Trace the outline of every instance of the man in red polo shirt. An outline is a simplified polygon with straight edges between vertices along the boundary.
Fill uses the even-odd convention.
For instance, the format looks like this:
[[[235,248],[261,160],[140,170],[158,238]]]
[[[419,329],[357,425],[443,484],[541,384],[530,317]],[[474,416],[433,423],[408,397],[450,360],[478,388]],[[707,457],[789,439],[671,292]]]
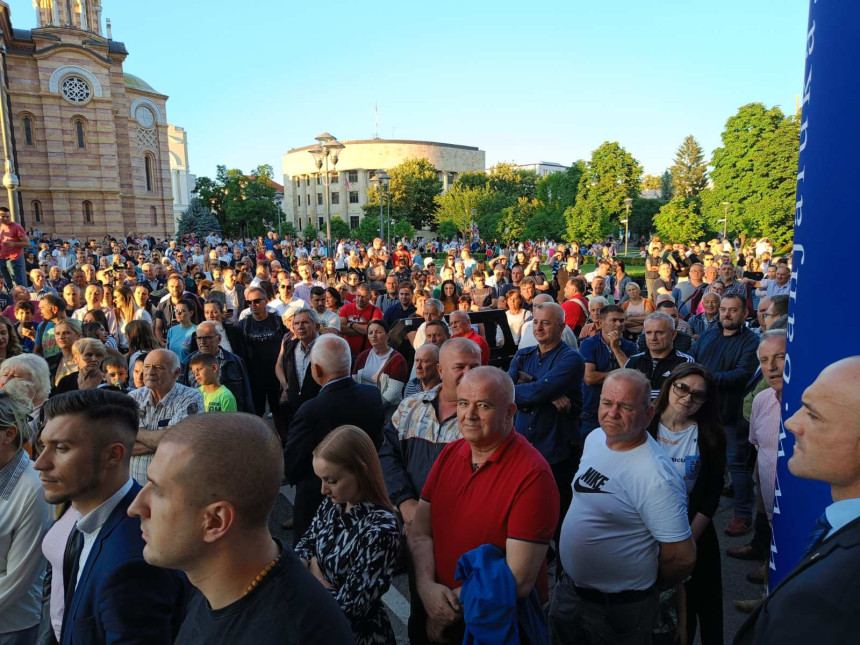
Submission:
[[[365,284],[360,284],[356,290],[355,301],[344,305],[339,312],[342,333],[349,345],[353,359],[365,349],[369,347],[367,336],[367,324],[373,319],[383,319],[383,312],[370,302],[370,288]]]
[[[486,367],[489,363],[490,349],[486,340],[472,329],[470,319],[468,313],[459,310],[452,312],[449,316],[449,326],[453,337],[462,337],[471,340],[477,344],[481,351],[481,363]]]
[[[24,263],[22,259],[24,251],[29,245],[29,239],[24,229],[17,223],[12,221],[11,214],[8,208],[0,206],[0,270],[7,285],[26,286],[24,271]]]
[[[540,573],[545,586],[545,555],[558,519],[559,494],[550,467],[538,451],[512,428],[516,411],[513,383],[505,373],[493,367],[480,367],[467,372],[458,386],[457,420],[463,438],[449,444],[436,460],[423,489],[408,539],[408,544],[414,563],[418,592],[427,615],[427,634],[430,641],[462,638],[463,624],[459,602],[460,582],[455,580],[455,568],[460,556],[484,544],[491,544],[502,550],[515,581],[517,598],[525,598],[533,591]]]
[[[564,295],[565,301],[560,304],[565,312],[565,323],[574,333],[578,335],[580,330],[587,320],[588,314],[588,301],[584,295],[587,288],[584,278],[580,276],[569,278],[564,288]]]

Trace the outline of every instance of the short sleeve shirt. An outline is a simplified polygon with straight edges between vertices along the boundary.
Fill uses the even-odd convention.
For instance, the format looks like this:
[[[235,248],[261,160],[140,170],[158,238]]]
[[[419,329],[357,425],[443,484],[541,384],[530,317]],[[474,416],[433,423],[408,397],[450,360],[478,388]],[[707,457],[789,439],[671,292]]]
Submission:
[[[217,390],[211,393],[205,392],[201,386],[199,389],[204,399],[204,410],[206,413],[213,412],[220,412],[237,411],[237,403],[235,397],[232,393],[225,385],[221,385]]]
[[[23,247],[13,247],[7,248],[3,246],[3,243],[10,242],[22,242],[26,237],[26,231],[17,222],[11,222],[4,225],[0,225],[0,259],[16,259],[20,258],[24,251]]]
[[[360,324],[365,324],[374,319],[383,319],[383,312],[376,306],[369,304],[363,309],[359,309],[354,302],[350,302],[342,307],[339,313],[341,318],[346,318],[348,322],[354,322]],[[350,346],[351,351],[355,356],[368,347],[366,337],[353,335],[345,335],[344,337]]]
[[[620,365],[610,347],[603,339],[602,334],[581,340],[580,352],[585,362],[593,364],[598,372],[607,372],[619,369]],[[602,391],[602,383],[594,385],[586,385],[583,381],[583,416],[593,418],[597,417],[600,395]],[[621,344],[621,350],[628,358],[639,352],[635,344],[623,338]]]
[[[450,588],[457,588],[461,583],[455,580],[456,563],[461,555],[484,544],[492,544],[504,551],[507,538],[548,544],[554,532],[558,519],[559,494],[550,467],[537,450],[514,430],[487,462],[473,472],[471,462],[471,447],[464,438],[447,445],[437,459],[422,490],[421,498],[430,503],[436,571],[439,582]]]

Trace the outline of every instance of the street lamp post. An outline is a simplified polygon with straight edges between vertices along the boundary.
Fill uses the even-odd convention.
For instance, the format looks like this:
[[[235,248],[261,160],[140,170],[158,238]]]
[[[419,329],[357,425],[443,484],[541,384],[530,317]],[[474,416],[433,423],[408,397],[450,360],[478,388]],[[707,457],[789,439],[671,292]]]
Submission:
[[[387,190],[389,185],[390,177],[384,170],[377,170],[371,179],[371,183],[377,190],[379,194],[380,206],[380,214],[379,218],[380,230],[380,238],[384,238],[384,222],[383,199],[383,195]]]
[[[331,255],[332,244],[331,235],[331,213],[330,174],[329,161],[331,158],[331,170],[335,169],[338,162],[340,151],[344,149],[344,145],[337,141],[335,137],[326,132],[315,138],[319,143],[308,151],[313,157],[318,171],[322,170],[323,164],[325,164],[325,180],[324,182],[326,194],[326,229],[327,251]]]
[[[629,224],[630,212],[633,201],[633,199],[629,197],[625,197],[623,201],[626,211],[626,219],[624,220],[625,226],[625,257],[629,256],[628,255],[629,247]]]
[[[15,198],[15,191],[20,185],[19,179],[15,172],[14,155],[11,140],[11,123],[7,109],[7,91],[6,78],[4,72],[6,51],[5,46],[0,46],[0,127],[2,138],[3,155],[5,162],[5,171],[2,178],[2,183],[7,191],[9,209],[12,221],[20,221],[20,215],[17,202]]]
[[[724,207],[724,217],[723,221],[724,225],[723,240],[725,242],[727,235],[727,228],[728,214],[730,203],[728,202],[722,202],[722,206]]]

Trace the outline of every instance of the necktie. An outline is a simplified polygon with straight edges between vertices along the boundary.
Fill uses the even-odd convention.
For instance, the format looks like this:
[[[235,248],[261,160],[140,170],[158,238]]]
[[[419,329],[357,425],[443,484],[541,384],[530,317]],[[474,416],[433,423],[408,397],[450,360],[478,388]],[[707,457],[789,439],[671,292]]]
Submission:
[[[79,562],[84,543],[84,537],[82,532],[75,526],[69,536],[66,547],[63,564],[63,582],[65,595],[62,627],[62,631],[64,631],[74,596],[79,569]]]
[[[822,542],[827,534],[832,528],[832,526],[828,520],[825,513],[823,513],[816,522],[810,534],[810,537],[806,549],[804,553],[804,557],[808,555]]]

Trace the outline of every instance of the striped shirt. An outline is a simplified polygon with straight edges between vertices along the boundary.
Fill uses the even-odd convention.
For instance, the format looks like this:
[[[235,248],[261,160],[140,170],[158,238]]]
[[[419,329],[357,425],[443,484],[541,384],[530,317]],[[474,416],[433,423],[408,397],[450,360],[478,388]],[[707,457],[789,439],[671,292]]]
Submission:
[[[775,497],[775,489],[780,426],[781,419],[780,412],[780,405],[775,392],[772,388],[767,388],[756,395],[753,400],[750,421],[749,441],[758,448],[757,463],[761,492],[768,519],[772,522]]]

